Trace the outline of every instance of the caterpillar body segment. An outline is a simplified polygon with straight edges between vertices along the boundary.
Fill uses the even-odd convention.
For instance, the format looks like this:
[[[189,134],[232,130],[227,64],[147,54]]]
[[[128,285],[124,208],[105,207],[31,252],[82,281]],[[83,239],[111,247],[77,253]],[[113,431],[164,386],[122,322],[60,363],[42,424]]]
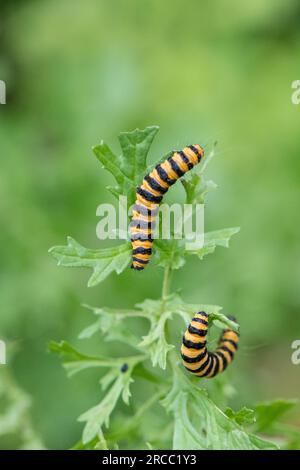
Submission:
[[[197,312],[193,318],[184,334],[181,349],[181,353],[184,367],[190,372],[200,377],[211,378],[224,371],[229,364],[231,363],[238,348],[239,334],[229,328],[224,330],[220,337],[218,346],[215,351],[208,351],[206,345],[206,339],[208,331],[208,314],[204,312]],[[234,317],[227,317],[235,321]]]
[[[148,263],[152,253],[153,237],[153,232],[155,228],[156,217],[158,212],[159,207],[164,195],[173,184],[187,172],[200,162],[204,155],[204,151],[200,145],[196,144],[185,147],[182,151],[176,151],[162,163],[157,165],[151,172],[144,177],[141,185],[136,188],[136,201],[133,210],[132,219],[130,225],[130,229],[132,248],[132,263],[131,267],[136,270],[143,270]]]

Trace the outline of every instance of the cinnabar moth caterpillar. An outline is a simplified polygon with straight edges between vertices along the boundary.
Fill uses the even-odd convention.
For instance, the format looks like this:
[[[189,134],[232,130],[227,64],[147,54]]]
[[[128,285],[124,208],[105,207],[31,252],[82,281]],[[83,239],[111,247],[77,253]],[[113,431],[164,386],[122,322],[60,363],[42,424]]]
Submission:
[[[208,331],[208,314],[203,311],[196,313],[183,336],[183,342],[181,348],[181,355],[183,360],[183,364],[188,371],[200,377],[211,378],[224,371],[228,365],[232,362],[236,351],[238,347],[239,338],[239,334],[229,328],[224,330],[220,337],[218,346],[216,350],[212,352],[207,350],[206,343],[206,339]],[[236,321],[234,317],[228,316],[231,320]]]
[[[132,220],[130,224],[131,241],[133,250],[132,254],[133,258],[131,267],[136,270],[143,270],[148,262],[152,253],[153,237],[153,231],[155,228],[155,221],[158,211],[159,205],[162,200],[164,195],[172,185],[188,171],[198,164],[204,155],[204,151],[200,145],[196,144],[185,147],[182,151],[176,151],[162,163],[157,165],[150,173],[145,176],[141,185],[136,188],[136,201],[133,209]]]

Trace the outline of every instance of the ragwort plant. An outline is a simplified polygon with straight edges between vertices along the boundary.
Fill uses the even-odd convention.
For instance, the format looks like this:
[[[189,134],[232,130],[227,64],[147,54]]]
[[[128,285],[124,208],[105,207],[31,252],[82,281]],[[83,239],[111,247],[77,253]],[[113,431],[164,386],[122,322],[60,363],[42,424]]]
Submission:
[[[236,330],[238,326],[221,313],[221,307],[215,305],[187,304],[178,293],[171,291],[171,276],[184,266],[186,256],[196,256],[199,260],[215,251],[217,246],[228,247],[230,238],[240,230],[235,227],[205,233],[204,246],[199,249],[187,249],[184,240],[155,240],[152,264],[164,270],[161,295],[154,299],[146,299],[131,310],[87,306],[96,317],[92,324],[82,331],[79,337],[86,340],[99,333],[104,340],[127,344],[134,354],[124,357],[89,356],[78,351],[65,341],[50,343],[50,350],[59,355],[69,376],[89,368],[106,369],[100,380],[102,391],[99,403],[82,413],[78,418],[84,425],[81,441],[75,445],[73,449],[97,449],[132,448],[133,443],[140,448],[207,449],[277,449],[278,434],[299,440],[299,435],[290,429],[278,428],[278,418],[294,405],[293,401],[277,401],[259,404],[255,409],[243,408],[236,412],[223,405],[232,390],[225,377],[212,379],[210,398],[207,389],[208,381],[194,377],[185,371],[180,361],[179,348],[182,332],[177,332],[176,347],[172,342],[172,321],[176,315],[182,319],[182,331],[196,311],[203,310],[209,314],[209,323],[221,328],[228,327]],[[117,186],[106,188],[115,196],[126,195],[130,206],[134,201],[136,187],[153,166],[147,166],[147,155],[159,127],[153,126],[144,129],[120,133],[119,138],[122,154],[118,157],[104,141],[93,149],[98,160],[115,178]],[[49,250],[61,266],[91,268],[92,273],[87,286],[95,286],[102,282],[114,271],[119,275],[128,267],[131,260],[131,244],[127,241],[115,247],[100,249],[87,249],[69,236],[67,246],[55,246]],[[213,154],[212,150],[198,166],[184,176],[181,181],[185,190],[186,202],[190,204],[203,203],[208,192],[217,186],[205,178],[204,172]],[[149,385],[149,398],[131,396],[131,384],[145,380]],[[128,325],[128,321],[133,318],[144,319],[144,334],[141,339]],[[163,429],[151,431],[151,420],[156,420],[157,414],[151,411],[158,406],[162,407],[160,413],[163,418]],[[116,408],[120,401],[131,405],[129,417],[118,417]],[[262,433],[277,437],[261,438]]]

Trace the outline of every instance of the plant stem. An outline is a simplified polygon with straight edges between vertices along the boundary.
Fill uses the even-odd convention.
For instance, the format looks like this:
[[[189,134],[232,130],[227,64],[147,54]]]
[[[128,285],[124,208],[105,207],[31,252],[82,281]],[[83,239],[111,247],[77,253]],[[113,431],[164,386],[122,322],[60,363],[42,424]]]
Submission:
[[[172,270],[169,264],[165,268],[163,280],[162,295],[162,308],[161,312],[163,315],[164,311],[165,305],[167,298],[170,294],[170,289]],[[167,358],[170,368],[170,370],[172,370],[173,364],[177,362],[177,356],[173,348],[169,353],[168,352]],[[167,320],[164,327],[165,331],[165,337],[167,342],[170,343],[170,334],[168,322]]]
[[[163,283],[162,290],[162,299],[164,302],[167,298],[169,294],[170,289],[171,275],[172,271],[169,265],[168,264],[165,268],[164,273]]]

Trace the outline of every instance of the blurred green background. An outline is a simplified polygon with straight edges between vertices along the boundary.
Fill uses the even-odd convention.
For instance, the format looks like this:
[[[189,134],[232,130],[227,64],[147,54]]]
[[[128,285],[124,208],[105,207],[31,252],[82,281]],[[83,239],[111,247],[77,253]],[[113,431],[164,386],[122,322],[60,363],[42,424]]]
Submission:
[[[231,405],[235,408],[265,399],[299,397],[300,367],[291,364],[291,342],[300,338],[300,279],[299,210],[297,206],[300,196],[300,107],[291,103],[291,82],[300,78],[300,6],[297,0],[254,0],[246,3],[235,0],[190,1],[128,0],[100,1],[56,0],[1,2],[0,31],[0,78],[7,83],[7,105],[0,105],[0,148],[1,154],[0,199],[1,214],[0,337],[8,342],[8,364],[0,367],[2,380],[3,368],[32,400],[31,419],[34,428],[47,448],[68,448],[79,438],[83,426],[75,421],[78,415],[96,402],[99,392],[96,371],[68,380],[57,359],[46,352],[48,340],[65,338],[91,353],[91,347],[76,339],[81,328],[89,323],[91,317],[80,304],[128,308],[145,298],[159,296],[162,274],[161,269],[150,269],[137,279],[129,269],[122,276],[112,275],[99,286],[87,290],[87,271],[58,268],[47,252],[50,246],[64,243],[67,234],[89,247],[105,246],[96,237],[96,208],[100,202],[114,202],[104,186],[112,180],[92,154],[91,147],[103,138],[118,152],[117,133],[156,124],[161,127],[150,154],[153,161],[171,149],[196,141],[209,146],[218,140],[217,155],[207,171],[220,188],[209,195],[205,221],[207,230],[240,225],[242,231],[232,239],[230,250],[219,249],[201,262],[191,258],[174,277],[174,288],[181,287],[186,301],[218,304],[237,316],[241,325],[242,343],[231,379],[238,392]],[[1,448],[15,447],[15,436],[0,440]],[[300,414],[295,413],[290,421],[300,425]]]

